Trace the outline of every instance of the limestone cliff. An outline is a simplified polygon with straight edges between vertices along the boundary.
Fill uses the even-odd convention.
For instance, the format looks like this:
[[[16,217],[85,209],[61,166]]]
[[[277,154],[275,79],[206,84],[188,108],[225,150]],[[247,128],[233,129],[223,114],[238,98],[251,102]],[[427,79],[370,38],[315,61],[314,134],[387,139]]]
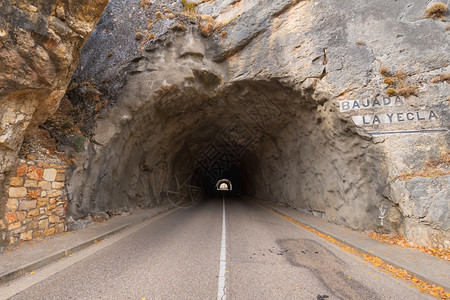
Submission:
[[[64,95],[72,75],[78,64],[81,49],[97,22],[108,2],[107,0],[83,0],[47,1],[8,0],[0,2],[0,156],[0,217],[4,215],[5,204],[7,199],[7,192],[4,188],[4,181],[15,162],[25,134],[29,128],[41,123],[58,108],[60,100]]]

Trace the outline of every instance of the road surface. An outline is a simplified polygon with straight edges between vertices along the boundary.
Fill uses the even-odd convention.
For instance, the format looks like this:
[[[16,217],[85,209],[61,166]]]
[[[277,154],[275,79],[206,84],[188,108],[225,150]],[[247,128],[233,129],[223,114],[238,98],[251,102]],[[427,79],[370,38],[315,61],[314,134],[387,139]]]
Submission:
[[[337,299],[435,299],[426,294],[422,294],[408,283],[378,270],[352,254],[346,252],[324,239],[280,217],[249,201],[238,199],[226,199],[224,204],[221,198],[202,202],[193,207],[180,209],[148,221],[77,253],[71,257],[38,270],[34,275],[28,275],[13,282],[7,287],[8,293],[0,291],[0,295],[12,295],[12,299],[219,299]]]

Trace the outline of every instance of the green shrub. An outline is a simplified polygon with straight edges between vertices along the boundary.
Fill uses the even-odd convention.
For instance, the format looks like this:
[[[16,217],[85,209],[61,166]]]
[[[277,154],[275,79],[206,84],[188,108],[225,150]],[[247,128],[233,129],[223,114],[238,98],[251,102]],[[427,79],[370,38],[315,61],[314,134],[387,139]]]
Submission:
[[[84,150],[84,143],[85,141],[83,136],[76,136],[73,141],[72,143],[74,148],[76,152],[80,152]]]

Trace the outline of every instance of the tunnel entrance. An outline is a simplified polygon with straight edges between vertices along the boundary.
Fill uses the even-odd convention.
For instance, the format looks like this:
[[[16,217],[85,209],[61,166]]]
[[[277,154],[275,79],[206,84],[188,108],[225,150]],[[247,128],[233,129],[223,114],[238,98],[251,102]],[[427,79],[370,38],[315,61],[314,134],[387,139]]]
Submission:
[[[70,178],[68,187],[70,198],[69,213],[76,218],[83,217],[95,211],[112,211],[152,206],[171,201],[177,203],[188,194],[193,205],[200,199],[199,195],[213,197],[218,193],[214,186],[219,179],[228,178],[234,183],[232,193],[275,202],[296,208],[357,229],[365,229],[378,223],[378,205],[387,199],[382,192],[385,188],[385,173],[381,155],[370,139],[360,133],[353,123],[340,118],[335,94],[325,80],[327,64],[325,49],[313,61],[304,62],[315,71],[308,75],[301,72],[273,73],[279,60],[272,60],[256,62],[252,56],[248,62],[232,55],[221,60],[217,54],[224,49],[213,39],[206,39],[191,25],[181,26],[177,23],[164,28],[164,34],[146,43],[141,51],[103,58],[96,55],[96,49],[101,46],[98,39],[86,44],[74,81],[81,83],[95,77],[99,88],[112,99],[111,106],[96,122],[84,160],[80,161]]]
[[[101,147],[93,143],[88,171],[81,170],[83,185],[78,181],[73,184],[71,213],[81,215],[97,210],[119,210],[136,205],[145,207],[167,202],[177,205],[196,205],[203,197],[210,198],[219,196],[214,184],[222,178],[229,178],[233,183],[232,196],[249,196],[284,204],[358,229],[365,228],[379,220],[367,216],[377,212],[377,203],[382,202],[379,163],[377,156],[368,156],[372,143],[358,135],[354,126],[340,119],[331,100],[317,96],[314,89],[296,91],[276,81],[241,81],[232,84],[212,95],[206,92],[202,83],[186,88],[176,87],[159,95],[158,99],[145,102],[131,111],[122,107],[112,110],[109,117],[98,123],[95,139]],[[149,74],[137,74],[128,82],[134,92],[125,96],[143,97],[149,93],[142,84]],[[103,129],[113,125],[115,130],[112,134]],[[80,179],[75,171],[72,181]],[[362,198],[361,195],[371,195],[370,199]]]
[[[284,204],[357,229],[367,228],[377,222],[377,205],[385,199],[380,193],[384,186],[379,156],[372,146],[372,142],[358,134],[355,125],[339,118],[337,107],[325,87],[321,86],[318,77],[297,85],[283,79],[266,80],[244,79],[224,84],[213,67],[199,57],[206,54],[200,53],[194,57],[186,56],[182,62],[157,64],[153,58],[141,58],[128,67],[136,72],[130,73],[114,105],[96,124],[85,159],[72,174],[68,187],[70,198],[69,213],[76,218],[83,217],[95,211],[111,211],[132,210],[134,206],[147,207],[169,202],[175,205],[195,205],[204,197],[217,197],[215,185],[222,178],[230,179],[233,184],[232,196],[248,196]],[[182,40],[172,40],[174,48],[183,49]],[[161,50],[166,59],[173,57]],[[360,196],[371,195],[369,200]]]
[[[377,163],[369,155],[371,142],[360,137],[351,124],[339,119],[335,105],[324,97],[315,97],[315,90],[296,91],[283,85],[277,81],[243,81],[234,83],[213,96],[205,92],[203,85],[188,89],[177,87],[160,95],[157,100],[145,102],[133,111],[124,111],[123,107],[111,112],[110,117],[100,122],[94,139],[102,143],[102,148],[93,143],[88,172],[83,172],[84,189],[80,191],[79,181],[71,192],[72,198],[71,213],[81,215],[97,210],[113,210],[136,205],[145,207],[167,202],[177,205],[194,205],[204,198],[218,197],[218,192],[214,185],[222,178],[230,179],[233,183],[232,196],[248,196],[280,203],[310,212],[335,222],[350,225],[356,228],[364,228],[379,220],[366,217],[377,210],[375,203],[380,202]],[[148,75],[137,75],[129,83],[133,88],[134,98],[149,93],[139,85]],[[114,135],[104,130],[114,124]],[[373,195],[370,199],[361,199],[360,194]],[[75,172],[71,180],[80,180]]]

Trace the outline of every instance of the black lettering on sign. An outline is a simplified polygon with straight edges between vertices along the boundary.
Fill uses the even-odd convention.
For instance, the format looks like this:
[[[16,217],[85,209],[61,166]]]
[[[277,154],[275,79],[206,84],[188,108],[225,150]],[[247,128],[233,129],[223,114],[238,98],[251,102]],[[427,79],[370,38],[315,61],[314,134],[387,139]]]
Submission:
[[[373,102],[373,103],[374,108],[377,104],[377,106],[381,106],[381,104],[377,98],[375,98]]]
[[[420,112],[417,112],[417,119],[418,121],[422,121],[426,119],[425,118],[421,118],[420,116]]]
[[[392,118],[394,114],[386,114],[388,117],[391,124],[393,120],[392,119]]]
[[[370,122],[366,122],[366,121],[365,117],[367,116],[362,116],[363,118],[363,124],[370,124]]]
[[[346,110],[350,109],[350,103],[347,101],[343,101],[342,104],[342,110]]]
[[[395,103],[396,106],[400,106],[403,105],[403,102],[399,96],[396,96]]]
[[[378,116],[376,115],[375,114],[373,120],[372,124],[379,123],[377,124],[381,124],[381,122]]]
[[[403,99],[399,96],[391,97],[376,96],[373,98],[366,98],[358,100],[346,100],[340,101],[340,112],[371,108],[378,108],[392,106],[398,106],[396,107],[402,106],[405,104]]]
[[[362,103],[361,105],[366,108],[370,106],[370,100],[369,99],[365,99]]]
[[[438,116],[433,112],[435,111],[430,111],[430,114],[429,119],[431,120],[433,118],[437,120],[438,118]]]
[[[385,113],[381,114],[365,115],[352,116],[352,119],[357,126],[361,126],[374,125],[404,123],[406,124],[410,122],[436,121],[441,117],[434,111],[405,111],[407,112]]]

